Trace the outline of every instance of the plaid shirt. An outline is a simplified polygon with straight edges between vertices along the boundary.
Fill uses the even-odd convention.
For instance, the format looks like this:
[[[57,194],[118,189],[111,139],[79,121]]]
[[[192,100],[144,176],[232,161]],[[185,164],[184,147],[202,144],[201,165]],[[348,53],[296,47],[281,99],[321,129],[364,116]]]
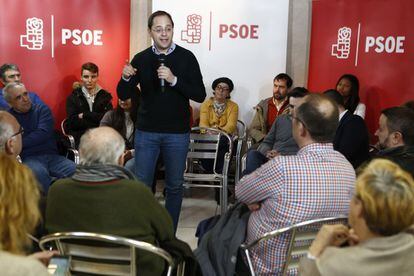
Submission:
[[[247,236],[246,242],[251,242],[261,237],[264,233],[300,222],[312,219],[339,215],[348,213],[349,203],[353,193],[355,182],[355,172],[352,166],[343,155],[334,150],[331,143],[314,143],[304,147],[294,156],[280,156],[272,159],[251,174],[244,177],[236,187],[236,196],[239,201],[249,204],[261,202],[260,210],[252,212],[248,223]],[[251,258],[256,272],[260,275],[269,274],[274,275],[280,272],[284,261],[290,235],[283,235],[262,243],[251,249]]]

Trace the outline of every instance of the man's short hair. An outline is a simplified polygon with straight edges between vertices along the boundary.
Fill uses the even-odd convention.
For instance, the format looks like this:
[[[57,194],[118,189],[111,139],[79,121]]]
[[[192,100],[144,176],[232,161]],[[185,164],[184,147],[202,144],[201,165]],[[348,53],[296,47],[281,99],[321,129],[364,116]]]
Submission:
[[[396,107],[386,108],[380,112],[387,118],[387,127],[389,132],[399,132],[402,134],[402,138],[405,145],[414,145],[414,110],[410,109],[411,108],[398,106]]]
[[[0,152],[4,152],[5,150],[5,146],[7,142],[13,134],[13,128],[9,121],[7,117],[12,115],[5,111],[0,111]]]
[[[296,87],[287,93],[288,100],[290,97],[297,98],[302,98],[309,94],[309,92],[306,88],[302,87]]]
[[[402,104],[401,106],[409,108],[413,110],[414,110],[414,100],[409,100],[411,101],[408,101]]]
[[[148,19],[148,29],[151,29],[153,25],[154,18],[158,16],[166,16],[170,19],[172,26],[173,27],[174,27],[174,23],[170,14],[164,11],[160,10],[158,10],[150,15]]]
[[[11,99],[11,90],[12,90],[19,87],[25,87],[23,83],[10,82],[12,83],[8,83],[3,89],[3,96],[6,102],[10,103]]]
[[[290,88],[292,86],[293,82],[292,78],[287,74],[285,73],[281,73],[279,74],[275,77],[273,81],[279,80],[278,81],[282,80],[286,81],[287,88]]]
[[[333,89],[329,89],[325,91],[324,90],[323,94],[332,99],[338,105],[344,107],[344,99],[343,97],[337,90]]]
[[[81,75],[83,72],[83,70],[85,70],[89,71],[93,73],[99,74],[99,69],[97,65],[91,62],[86,62],[88,63],[84,63],[81,68]]]
[[[6,71],[13,70],[20,72],[20,70],[16,64],[10,63],[7,63],[3,64],[0,68],[0,76],[4,81],[6,77]]]
[[[304,102],[295,109],[297,118],[302,122],[312,138],[316,142],[323,143],[332,142],[339,122],[339,114],[337,106],[331,99],[323,95],[317,94],[311,94],[304,97]]]
[[[107,164],[118,165],[119,158],[123,153],[125,149],[125,142],[121,135],[117,131],[110,127],[100,127],[96,128],[90,129],[81,137],[79,146],[80,160],[80,165]]]

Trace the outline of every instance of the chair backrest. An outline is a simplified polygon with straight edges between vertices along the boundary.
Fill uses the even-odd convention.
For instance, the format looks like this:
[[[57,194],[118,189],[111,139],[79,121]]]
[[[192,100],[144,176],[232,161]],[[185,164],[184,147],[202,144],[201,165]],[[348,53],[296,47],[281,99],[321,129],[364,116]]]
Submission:
[[[338,223],[347,224],[347,216],[339,216],[337,217],[330,217],[311,220],[298,223],[294,225],[275,230],[264,234],[263,236],[249,244],[242,244],[240,249],[245,253],[251,275],[256,276],[249,253],[249,250],[260,243],[265,242],[270,239],[274,238],[283,234],[290,233],[291,235],[287,252],[286,253],[285,263],[282,270],[284,275],[288,275],[293,272],[297,271],[300,259],[306,255],[310,246],[323,224],[336,224]]]
[[[241,139],[245,140],[247,135],[247,129],[246,125],[243,121],[239,120],[237,120],[237,134],[239,139]]]
[[[247,131],[246,125],[243,121],[239,120],[237,122],[237,145],[235,151],[236,168],[235,175],[235,183],[236,185],[239,181],[242,170],[242,156],[247,147],[246,143]]]
[[[163,258],[168,265],[168,270],[167,275],[171,275],[172,271],[175,267],[175,263],[171,255],[164,250],[148,243],[112,235],[83,232],[64,232],[48,235],[42,238],[39,243],[41,250],[50,250],[51,248],[59,250],[60,254],[70,256],[70,271],[76,273],[85,273],[97,275],[137,275],[136,258],[137,254],[137,250],[141,250],[152,253]]]
[[[227,141],[229,145],[229,149],[226,154],[225,158],[229,159],[233,150],[232,145],[232,140],[230,136],[224,132],[217,129],[212,128],[198,127],[194,127],[191,129],[189,149],[187,156],[187,160],[198,159],[198,160],[205,159],[213,160],[214,162],[213,170],[214,174],[220,174],[216,172],[216,166],[218,154],[219,144],[223,137]],[[223,172],[227,172],[229,167],[223,168]],[[224,167],[226,164],[226,162],[224,162]],[[191,161],[190,164],[191,167]]]
[[[76,147],[75,140],[73,136],[68,134],[66,130],[67,128],[67,118],[66,118],[62,120],[61,125],[61,130],[64,136],[67,137],[67,138],[70,142],[71,148],[75,149]]]

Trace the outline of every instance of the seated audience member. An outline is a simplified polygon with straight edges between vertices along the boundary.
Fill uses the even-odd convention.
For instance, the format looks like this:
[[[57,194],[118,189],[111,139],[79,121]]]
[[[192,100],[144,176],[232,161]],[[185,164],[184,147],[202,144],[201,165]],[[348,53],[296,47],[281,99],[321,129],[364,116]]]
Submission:
[[[22,146],[21,157],[24,164],[31,168],[42,187],[43,191],[46,195],[53,178],[62,178],[71,176],[75,169],[75,163],[58,154],[56,140],[54,133],[54,123],[51,111],[46,105],[40,105],[32,104],[24,84],[20,83],[9,83],[3,90],[5,99],[11,107],[10,112],[17,120],[21,126],[22,142]]]
[[[42,275],[46,276],[49,275],[45,266],[56,252],[40,252],[27,256],[32,243],[27,234],[33,233],[40,219],[40,213],[38,208],[39,192],[35,179],[31,171],[27,167],[22,165],[12,156],[0,152],[0,253],[0,275],[5,276],[25,275],[34,276]]]
[[[23,130],[20,125],[17,121],[15,117],[9,113],[5,111],[0,111],[0,153],[4,152],[4,153],[13,157],[20,161],[20,155],[22,148],[22,136]]]
[[[130,98],[124,100],[118,99],[118,106],[113,110],[108,111],[104,116],[100,122],[100,126],[108,126],[114,128],[124,139],[125,143],[124,166],[132,172],[136,171],[135,170],[134,153],[134,142],[135,126],[137,114],[137,109],[139,104],[138,99],[138,94],[133,93]]]
[[[356,185],[356,192],[350,204],[349,221],[351,229],[344,225],[326,225],[322,227],[311,246],[307,258],[302,259],[300,265],[300,275],[364,275],[368,276],[413,275],[414,267],[414,235],[405,231],[414,224],[414,182],[412,177],[393,162],[382,159],[378,159],[371,162],[358,177]],[[339,247],[346,242],[351,245],[346,247]]]
[[[271,159],[278,155],[295,155],[299,149],[292,135],[292,122],[291,117],[287,114],[283,114],[277,117],[270,130],[257,149],[252,149],[247,152],[246,163],[246,169],[242,174],[249,174]],[[288,112],[290,112],[297,104],[308,92],[307,88],[300,87],[296,87],[287,94],[289,106]]]
[[[382,110],[379,120],[379,127],[375,134],[378,138],[378,142],[381,150],[376,155],[376,157],[385,158],[389,159],[395,162],[414,176],[414,110],[406,107],[392,107]]]
[[[157,244],[174,239],[174,230],[172,220],[166,209],[159,204],[150,191],[143,183],[136,180],[132,173],[122,167],[125,142],[119,133],[110,127],[101,127],[91,129],[82,136],[79,147],[80,163],[77,167],[75,174],[70,178],[58,180],[50,189],[47,202],[45,225],[49,233],[64,231],[79,231],[96,232],[117,235]],[[162,260],[152,255],[144,257],[141,256],[138,266],[138,275],[161,275],[164,268]]]
[[[253,140],[254,143],[258,143],[262,141],[270,129],[277,116],[281,115],[287,110],[288,102],[286,96],[291,87],[293,82],[290,76],[286,74],[282,73],[276,76],[273,81],[273,96],[265,99],[259,102],[255,108],[256,112],[252,121],[249,127],[249,134]]]
[[[199,126],[204,127],[215,128],[223,131],[230,135],[234,134],[237,130],[238,110],[238,105],[234,102],[230,100],[230,94],[235,86],[229,78],[222,77],[213,81],[212,86],[214,96],[203,102],[200,108],[200,121]],[[225,137],[223,137],[219,144],[218,154],[216,166],[216,171],[221,174],[223,165],[225,153],[229,150],[229,146]],[[212,160],[203,160],[202,165],[208,172],[212,172],[214,163]]]
[[[369,137],[368,130],[364,121],[360,116],[351,113],[344,108],[344,100],[340,93],[335,90],[328,90],[323,93],[337,103],[340,116],[339,117],[339,123],[333,142],[334,149],[342,153],[355,168],[359,167],[364,162],[369,159]]]
[[[5,87],[8,83],[15,82],[21,82],[21,73],[17,65],[13,64],[6,64],[8,63],[4,64],[0,67],[0,81]],[[32,103],[36,104],[45,105],[43,101],[33,92],[29,92],[28,94],[30,99],[31,99]],[[0,89],[0,109],[7,110],[9,109],[9,106],[5,100],[3,94],[3,89]]]
[[[233,83],[230,79],[225,77],[222,77],[215,80],[212,84],[213,94],[214,96],[210,98],[203,102],[200,108],[200,121],[199,126],[204,127],[215,128],[223,131],[231,135],[235,133],[236,131],[238,116],[238,105],[234,102],[230,100],[230,94],[234,87]]]
[[[244,176],[236,186],[236,198],[241,202],[247,204],[252,211],[248,222],[246,243],[249,243],[263,236],[264,233],[311,219],[347,214],[350,200],[353,192],[355,181],[355,172],[352,166],[343,155],[333,149],[332,141],[338,124],[338,110],[334,102],[325,96],[317,94],[312,94],[304,97],[291,113],[292,119],[292,130],[293,136],[300,149],[297,155],[285,156],[278,156],[272,159],[251,174]],[[258,275],[278,275],[281,271],[289,241],[290,234],[286,234],[258,245],[250,251],[254,269]]]
[[[85,131],[91,128],[98,127],[102,118],[106,112],[112,109],[112,98],[111,94],[103,89],[97,84],[99,77],[99,71],[98,66],[93,63],[89,62],[82,65],[81,70],[81,84],[80,88],[75,86],[73,91],[68,97],[66,101],[67,123],[67,132],[75,138],[76,144],[78,146],[80,138]]]
[[[359,93],[359,81],[357,77],[351,74],[343,74],[339,79],[336,85],[336,90],[343,96],[344,100],[344,105],[345,109],[352,113],[361,117],[365,119],[366,105],[360,102]]]

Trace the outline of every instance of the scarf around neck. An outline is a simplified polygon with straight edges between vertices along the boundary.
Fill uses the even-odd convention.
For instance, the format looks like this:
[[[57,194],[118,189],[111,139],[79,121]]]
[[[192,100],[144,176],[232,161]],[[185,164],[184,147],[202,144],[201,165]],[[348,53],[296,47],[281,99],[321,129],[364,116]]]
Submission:
[[[124,179],[136,180],[135,176],[128,170],[123,167],[117,165],[101,164],[95,164],[91,165],[78,165],[74,174],[72,177],[73,180],[84,182],[103,182]]]
[[[218,102],[214,100],[213,103],[213,107],[215,114],[216,112],[217,117],[221,117],[224,112],[226,108],[226,102],[222,103],[218,103]]]

